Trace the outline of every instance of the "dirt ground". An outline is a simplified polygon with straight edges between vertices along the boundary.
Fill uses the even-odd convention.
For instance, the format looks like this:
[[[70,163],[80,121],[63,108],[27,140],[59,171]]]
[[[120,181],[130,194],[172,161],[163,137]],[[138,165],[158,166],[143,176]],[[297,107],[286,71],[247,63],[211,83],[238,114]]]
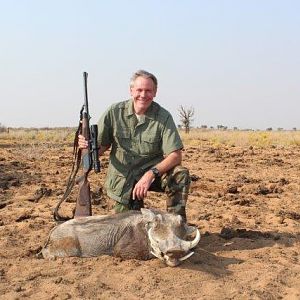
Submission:
[[[15,142],[2,144],[0,140],[0,299],[185,299],[300,299],[300,164],[300,147],[283,147],[275,146],[266,148],[214,146],[204,140],[199,146],[187,147],[184,152],[184,165],[189,168],[193,179],[187,209],[188,221],[199,228],[202,238],[192,257],[176,268],[167,267],[157,259],[147,261],[129,260],[125,261],[108,256],[93,258],[66,258],[49,261],[35,258],[55,224],[51,212],[64,191],[72,160],[72,148],[68,146],[58,146],[54,144],[26,145]],[[101,188],[109,159],[105,156],[101,161],[103,170],[100,175],[90,173],[94,214],[112,214],[108,201]],[[146,206],[165,209],[165,196],[153,193],[146,199]],[[62,212],[70,215],[76,198],[77,188],[75,188],[70,201],[62,204]]]

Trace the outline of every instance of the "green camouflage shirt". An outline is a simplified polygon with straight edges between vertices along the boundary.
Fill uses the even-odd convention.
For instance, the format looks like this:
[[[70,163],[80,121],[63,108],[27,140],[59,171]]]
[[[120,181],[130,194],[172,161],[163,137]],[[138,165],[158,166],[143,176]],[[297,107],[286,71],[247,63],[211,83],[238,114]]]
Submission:
[[[104,146],[111,145],[110,159],[107,176],[105,184],[108,196],[117,201],[128,204],[133,186],[135,181],[138,181],[146,171],[164,159],[165,156],[176,150],[183,148],[183,145],[172,117],[170,113],[155,102],[152,103],[145,114],[138,120],[133,109],[133,99],[112,105],[100,119],[98,125],[99,130],[98,139],[98,144]]]

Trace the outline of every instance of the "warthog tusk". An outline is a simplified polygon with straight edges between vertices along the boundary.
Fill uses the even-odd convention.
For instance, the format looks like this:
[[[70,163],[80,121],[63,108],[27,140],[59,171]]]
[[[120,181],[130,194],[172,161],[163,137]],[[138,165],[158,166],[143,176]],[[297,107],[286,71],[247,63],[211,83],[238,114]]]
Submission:
[[[185,251],[187,251],[195,247],[196,247],[199,242],[201,237],[200,233],[198,229],[196,229],[196,236],[194,240],[190,241],[186,241],[182,240],[181,243],[182,249]]]
[[[193,255],[194,253],[195,252],[191,252],[186,255],[180,258],[179,257],[179,261],[183,261],[187,259]]]
[[[153,251],[149,252],[154,256],[158,258],[159,259],[163,260],[163,257],[161,255],[157,254]]]

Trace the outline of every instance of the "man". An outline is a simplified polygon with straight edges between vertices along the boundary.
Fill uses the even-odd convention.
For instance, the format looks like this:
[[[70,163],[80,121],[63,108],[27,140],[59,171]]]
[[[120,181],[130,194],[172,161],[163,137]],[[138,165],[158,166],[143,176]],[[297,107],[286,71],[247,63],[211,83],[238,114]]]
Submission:
[[[169,112],[153,101],[157,91],[157,78],[152,74],[142,69],[133,74],[130,84],[130,91],[131,99],[112,105],[101,117],[98,125],[99,129],[98,140],[100,147],[99,154],[101,155],[111,147],[109,166],[105,186],[109,197],[116,201],[114,208],[117,213],[133,209],[143,207],[143,201],[149,191],[166,191],[168,198],[166,211],[181,215],[186,222],[186,213],[185,209],[190,183],[189,171],[181,165],[183,145],[172,117]],[[87,143],[83,136],[79,136],[79,148],[87,148]]]

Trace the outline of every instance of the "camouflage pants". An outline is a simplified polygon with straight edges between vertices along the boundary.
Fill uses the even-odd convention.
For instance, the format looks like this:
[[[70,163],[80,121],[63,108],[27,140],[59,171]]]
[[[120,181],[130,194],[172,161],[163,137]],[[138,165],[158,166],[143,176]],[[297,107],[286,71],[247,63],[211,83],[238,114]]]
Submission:
[[[190,178],[188,169],[184,167],[180,166],[176,166],[160,178],[155,179],[155,180],[150,187],[149,191],[161,192],[165,192],[168,198],[166,204],[166,208],[167,212],[181,215],[186,222],[186,205],[190,184]],[[144,205],[143,201],[134,201],[132,199],[128,205],[118,202],[115,203],[114,209],[116,213],[120,213],[126,211],[134,209],[139,209],[145,206]]]

